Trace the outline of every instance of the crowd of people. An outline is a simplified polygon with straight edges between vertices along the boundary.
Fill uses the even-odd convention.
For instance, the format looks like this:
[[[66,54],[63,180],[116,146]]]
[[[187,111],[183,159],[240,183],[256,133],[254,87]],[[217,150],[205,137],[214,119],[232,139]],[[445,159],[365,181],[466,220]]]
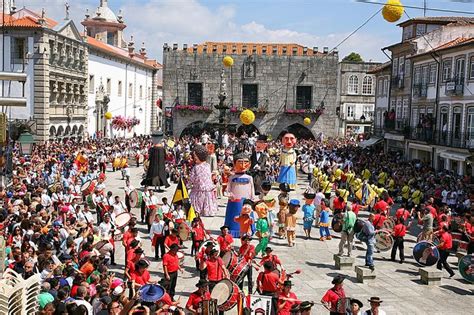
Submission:
[[[38,297],[41,314],[205,314],[204,310],[213,308],[211,294],[216,286],[238,284],[240,292],[257,293],[271,298],[275,314],[311,314],[312,301],[300,301],[292,290],[291,273],[286,272],[270,243],[273,238],[286,238],[290,247],[295,245],[297,213],[301,208],[305,241],[314,239],[312,229],[320,228],[316,241],[331,241],[334,231],[340,232],[339,255],[351,255],[356,237],[366,244],[366,266],[374,270],[375,232],[387,226],[384,221],[393,221],[390,232],[394,240],[391,255],[393,262],[399,250],[399,263],[404,263],[404,236],[422,225],[420,240],[435,241],[441,255],[436,265],[455,275],[446,260],[455,245],[464,246],[468,254],[474,253],[471,179],[445,171],[438,172],[420,161],[405,161],[400,154],[387,154],[375,148],[362,149],[351,139],[336,139],[298,140],[296,147],[298,172],[307,174],[308,184],[301,206],[290,185],[279,182],[281,143],[254,134],[238,137],[229,133],[220,136],[218,141],[205,132],[199,137],[168,138],[160,143],[166,150],[164,168],[169,180],[176,183],[182,180],[190,190],[190,203],[197,214],[195,218],[189,218],[189,204],[176,204],[154,191],[154,187],[133,187],[129,167],[144,167],[144,174],[151,167],[147,161],[152,143],[150,137],[136,137],[132,139],[96,139],[78,143],[68,140],[36,145],[31,155],[23,156],[16,151],[13,160],[13,176],[9,187],[0,187],[2,206],[0,231],[6,241],[7,266],[24,278],[39,275],[42,290]],[[253,179],[253,190],[247,206],[248,215],[236,218],[240,225],[239,235],[232,235],[226,225],[222,226],[219,235],[213,235],[206,228],[202,218],[216,215],[218,198],[231,198],[229,178],[235,174],[235,153],[251,165],[247,172]],[[343,288],[344,276],[337,276],[320,302],[333,314],[385,314],[380,308],[382,301],[378,296],[369,299],[370,309],[362,313],[363,304],[359,299],[347,297]],[[195,260],[196,291],[190,293],[186,304],[175,298],[178,275],[183,269],[183,248],[189,233],[191,241],[191,254]],[[107,186],[110,172],[120,172],[124,183],[123,192],[111,191]],[[125,253],[124,274],[113,273],[116,264],[115,253],[117,246],[123,246]],[[163,276],[159,282],[150,276],[149,256],[162,263]],[[139,229],[140,224],[145,224],[155,253],[146,253]],[[243,297],[236,297],[233,305],[246,304]],[[452,232],[460,233],[461,238],[453,243]],[[256,150],[259,141],[267,144],[263,150]],[[133,216],[132,208],[139,208],[139,215]],[[369,212],[367,221],[359,214]],[[256,248],[251,242],[256,239],[259,243]],[[258,207],[265,207],[264,216]]]

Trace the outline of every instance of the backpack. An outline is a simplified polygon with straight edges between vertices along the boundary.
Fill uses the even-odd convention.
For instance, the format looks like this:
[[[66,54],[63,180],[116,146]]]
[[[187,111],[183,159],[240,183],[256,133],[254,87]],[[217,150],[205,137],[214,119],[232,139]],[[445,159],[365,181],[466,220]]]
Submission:
[[[364,225],[364,221],[360,219],[356,219],[353,229],[354,231],[354,233],[358,233],[361,232],[362,229]]]

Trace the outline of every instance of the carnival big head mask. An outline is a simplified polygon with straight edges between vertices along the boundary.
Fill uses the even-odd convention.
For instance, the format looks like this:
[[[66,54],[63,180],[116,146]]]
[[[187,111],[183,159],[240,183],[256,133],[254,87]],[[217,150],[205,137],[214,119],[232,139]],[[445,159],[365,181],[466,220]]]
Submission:
[[[207,151],[208,149],[208,154],[210,155],[214,153],[215,153],[215,145],[213,143],[209,142],[206,145]]]
[[[256,150],[257,152],[261,152],[265,151],[268,145],[267,140],[267,136],[263,135],[259,135],[256,142]]]
[[[294,147],[296,143],[296,138],[293,133],[288,132],[284,134],[282,138],[282,142],[283,146],[287,149],[290,149]]]
[[[259,218],[266,218],[268,210],[268,209],[267,205],[263,202],[260,202],[255,205],[255,211],[257,214]]]
[[[239,153],[234,155],[234,171],[237,173],[243,173],[249,169],[250,167],[250,162],[248,157],[243,153]]]

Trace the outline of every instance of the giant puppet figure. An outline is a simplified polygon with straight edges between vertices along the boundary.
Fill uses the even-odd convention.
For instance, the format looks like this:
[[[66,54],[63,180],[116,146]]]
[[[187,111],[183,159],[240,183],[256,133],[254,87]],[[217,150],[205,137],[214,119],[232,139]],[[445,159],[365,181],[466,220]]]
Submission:
[[[234,219],[235,217],[239,217],[245,199],[253,200],[255,195],[253,179],[251,176],[246,174],[246,172],[250,166],[250,162],[246,154],[242,153],[238,153],[234,155],[234,175],[230,176],[227,190],[228,192],[229,198],[226,211],[225,221],[225,225],[229,227],[230,233],[235,237],[239,237],[240,228],[239,224]]]
[[[296,154],[293,148],[296,143],[296,137],[290,132],[287,131],[283,133],[282,141],[283,147],[280,156],[280,171],[279,176],[277,180],[278,183],[287,183],[293,190],[296,186]]]
[[[152,139],[153,143],[152,147],[148,151],[149,156],[148,160],[149,162],[149,166],[147,170],[146,177],[142,180],[141,185],[144,186],[159,186],[157,187],[164,186],[166,188],[170,186],[167,180],[166,172],[165,167],[165,162],[166,152],[164,147],[162,143],[163,135],[162,131],[157,131],[152,134]]]
[[[255,191],[258,193],[262,193],[262,187],[261,189],[262,182],[266,180],[266,176],[267,164],[269,163],[269,159],[268,155],[266,151],[268,145],[267,140],[267,135],[259,135],[257,139],[255,148],[252,153],[250,159],[251,164],[250,171],[253,177]]]

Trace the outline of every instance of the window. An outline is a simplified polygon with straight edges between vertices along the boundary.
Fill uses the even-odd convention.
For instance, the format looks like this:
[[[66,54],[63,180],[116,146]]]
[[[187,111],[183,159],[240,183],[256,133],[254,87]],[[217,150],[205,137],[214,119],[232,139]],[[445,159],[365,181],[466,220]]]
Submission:
[[[312,87],[310,86],[297,86],[296,93],[296,109],[309,109],[311,108],[312,98]]]
[[[396,115],[396,120],[400,120],[402,117],[402,100],[400,99],[398,99],[396,105],[396,111],[395,109]]]
[[[426,24],[417,24],[416,27],[416,36],[420,36],[426,33]]]
[[[95,79],[94,75],[89,75],[89,93],[92,93],[93,94],[95,90]]]
[[[189,105],[193,105],[202,106],[203,101],[202,96],[203,96],[202,89],[202,83],[188,83],[188,103]]]
[[[461,120],[462,112],[461,107],[455,107],[453,110],[452,130],[453,134],[453,138],[459,140],[461,136]]]
[[[128,98],[132,98],[133,96],[133,84],[131,83],[129,83],[128,90]]]
[[[451,60],[447,60],[443,61],[443,74],[442,78],[443,82],[449,81],[451,78],[451,74],[452,64]]]
[[[386,95],[388,94],[389,86],[389,79],[384,79],[384,90],[383,94]]]
[[[362,94],[370,95],[372,94],[372,90],[373,80],[371,76],[365,76],[363,80],[362,90]]]
[[[115,45],[114,38],[114,33],[110,32],[107,32],[107,44],[110,45],[114,46]]]
[[[405,62],[405,66],[404,75],[407,77],[411,76],[411,60],[406,60]]]
[[[384,80],[381,78],[379,78],[377,84],[377,93],[379,96],[383,95],[384,89]]]
[[[354,105],[347,105],[347,118],[354,118]]]
[[[151,87],[148,87],[147,92],[147,99],[151,100],[152,96],[151,89]]]
[[[122,81],[118,81],[118,96],[121,97],[122,95]]]
[[[413,29],[413,25],[409,25],[409,26],[403,28],[403,38],[404,40],[408,39],[412,37]]]
[[[14,64],[23,64],[25,60],[25,56],[27,51],[27,43],[26,38],[11,37],[11,63]]]
[[[258,85],[256,84],[243,84],[242,87],[242,107],[249,108],[258,107]]]
[[[398,58],[394,58],[392,62],[392,76],[395,77],[398,75]]]
[[[111,93],[111,79],[109,78],[107,78],[106,83],[106,93],[110,95]]]
[[[403,99],[403,110],[402,117],[404,121],[408,120],[409,114],[409,100],[407,99]]]
[[[364,116],[366,120],[370,120],[372,118],[373,114],[373,106],[371,105],[364,105],[363,108],[363,116]]]
[[[415,67],[414,73],[414,77],[413,79],[414,85],[417,85],[421,83],[421,70],[418,66],[416,69]]]
[[[399,58],[399,59],[398,76],[403,77],[404,77],[404,58],[403,56]]]
[[[437,66],[438,65],[434,64],[430,66],[429,82],[430,84],[434,84],[436,82],[437,72]]]
[[[464,58],[460,58],[456,60],[455,76],[457,83],[462,83],[464,82],[465,74],[465,60]]]
[[[428,66],[424,66],[422,69],[422,77],[421,82],[424,86],[425,85],[428,83],[429,67]]]
[[[474,79],[474,56],[470,58],[469,73],[469,79]]]
[[[143,97],[143,87],[141,84],[139,87],[139,98],[142,99]]]
[[[358,94],[358,77],[355,75],[351,75],[348,80],[348,93],[351,94]]]
[[[442,131],[443,135],[444,138],[446,136],[443,134],[448,132],[448,117],[449,111],[448,107],[442,107],[440,113],[441,111],[440,124],[440,130]],[[446,141],[446,139],[443,140]]]
[[[467,123],[466,127],[467,135],[467,139],[471,141],[474,140],[474,107],[469,107],[467,111]]]

